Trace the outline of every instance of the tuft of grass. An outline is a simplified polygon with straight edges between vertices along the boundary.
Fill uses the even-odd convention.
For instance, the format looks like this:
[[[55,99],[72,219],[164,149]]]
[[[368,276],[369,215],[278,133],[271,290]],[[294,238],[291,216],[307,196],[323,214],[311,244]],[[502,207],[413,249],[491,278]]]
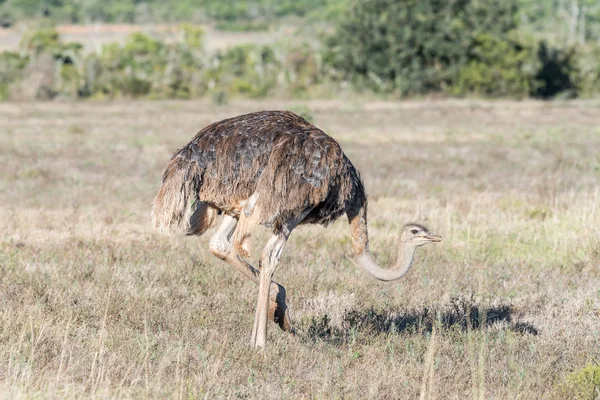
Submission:
[[[564,382],[559,387],[559,391],[564,398],[568,398],[576,400],[600,399],[600,365],[590,364],[582,368],[574,371],[565,377]]]
[[[68,132],[73,135],[82,135],[85,133],[85,129],[81,126],[77,124],[73,124],[75,125],[71,125],[68,129]]]

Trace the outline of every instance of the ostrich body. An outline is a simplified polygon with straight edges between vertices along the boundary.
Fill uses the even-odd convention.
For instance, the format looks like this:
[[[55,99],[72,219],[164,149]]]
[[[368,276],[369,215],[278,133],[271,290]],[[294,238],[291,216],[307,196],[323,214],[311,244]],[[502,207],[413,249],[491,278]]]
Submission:
[[[349,219],[353,248],[357,262],[377,279],[388,281],[402,278],[410,269],[416,247],[432,242],[440,241],[441,237],[431,234],[423,225],[407,224],[401,234],[398,262],[390,269],[380,268],[369,253],[367,225],[367,196],[359,174],[335,140],[299,116],[287,111],[261,111],[215,122],[198,132],[191,142],[174,153],[164,172],[161,189],[155,199],[152,212],[154,226],[163,232],[174,226],[183,226],[189,235],[201,235],[215,223],[217,215],[223,214],[222,222],[210,241],[209,248],[213,254],[231,265],[259,286],[259,292],[252,338],[252,346],[264,348],[266,340],[267,319],[271,319],[286,331],[294,332],[287,308],[285,287],[271,280],[289,235],[297,225],[311,223],[327,225],[345,213]],[[257,225],[264,225],[274,232],[261,253],[258,270],[244,259],[248,256],[250,234]]]

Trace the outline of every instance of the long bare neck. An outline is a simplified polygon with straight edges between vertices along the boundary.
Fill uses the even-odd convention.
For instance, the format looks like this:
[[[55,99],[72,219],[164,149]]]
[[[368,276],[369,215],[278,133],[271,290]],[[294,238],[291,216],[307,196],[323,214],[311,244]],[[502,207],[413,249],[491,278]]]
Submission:
[[[401,243],[396,263],[389,269],[380,267],[373,258],[369,250],[366,211],[366,201],[359,209],[348,212],[348,216],[350,224],[353,243],[353,247],[356,257],[356,261],[368,272],[376,278],[383,281],[391,281],[401,279],[410,270],[414,256],[416,247]]]
[[[376,278],[383,281],[392,281],[400,279],[405,276],[410,269],[411,268],[415,251],[415,247],[408,247],[400,246],[397,261],[390,269],[380,267],[373,258],[368,248],[364,252],[357,256],[357,262],[368,272]]]

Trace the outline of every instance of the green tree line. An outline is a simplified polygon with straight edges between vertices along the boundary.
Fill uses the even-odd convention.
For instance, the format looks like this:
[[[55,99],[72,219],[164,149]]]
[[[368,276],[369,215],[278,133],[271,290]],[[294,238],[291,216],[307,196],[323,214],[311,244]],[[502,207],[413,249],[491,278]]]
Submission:
[[[70,23],[88,23],[93,22],[122,23],[190,22],[195,23],[216,22],[219,27],[238,30],[249,29],[266,29],[270,23],[287,16],[318,18],[325,18],[334,15],[347,4],[349,0],[230,0],[226,1],[220,0],[0,0],[0,22],[6,26],[22,20],[42,17],[51,19],[55,22]]]
[[[46,17],[57,23],[80,23],[99,22],[112,23],[187,22],[196,23],[215,22],[226,28],[242,29],[247,28],[266,28],[270,24],[288,16],[303,17],[308,20],[336,20],[354,4],[361,5],[362,0],[169,0],[0,0],[0,23],[6,26],[28,19]],[[542,33],[553,39],[567,39],[581,42],[600,39],[600,2],[594,0],[508,0],[518,8],[518,18],[521,27],[532,32]],[[493,7],[503,7],[504,0],[497,0],[489,2],[482,1],[483,5]],[[453,0],[444,3],[461,8],[464,2]],[[405,4],[402,0],[393,3]]]

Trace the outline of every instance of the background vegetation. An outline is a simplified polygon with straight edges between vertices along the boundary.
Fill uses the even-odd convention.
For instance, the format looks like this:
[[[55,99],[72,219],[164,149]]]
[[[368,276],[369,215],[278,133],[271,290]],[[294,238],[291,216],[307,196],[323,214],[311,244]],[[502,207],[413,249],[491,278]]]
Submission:
[[[449,96],[565,98],[597,96],[600,86],[600,3],[586,0],[539,1],[529,0],[463,0],[448,2],[440,0],[365,0],[353,2],[346,0],[157,2],[100,2],[17,0],[3,0],[0,7],[7,23],[37,17],[46,28],[25,35],[20,50],[0,54],[0,96],[5,99],[26,96],[38,98],[67,97],[120,97],[183,98],[209,96],[222,103],[232,96],[263,97],[272,95],[302,97],[334,95],[341,88],[392,97],[433,94]],[[304,28],[301,37],[273,44],[236,46],[216,53],[205,51],[201,29],[189,23],[180,27],[176,40],[135,34],[122,43],[107,44],[91,54],[76,43],[62,43],[51,24],[63,21],[79,22],[94,21],[114,22],[211,21],[221,28],[243,30],[310,23],[319,34],[307,35]]]
[[[103,22],[107,23],[192,22],[199,23],[216,22],[224,27],[236,29],[266,29],[269,24],[277,22],[281,17],[310,17],[311,20],[335,17],[349,4],[349,0],[233,0],[229,1],[211,0],[106,0],[1,0],[0,5],[5,26],[22,19],[44,17],[50,18],[56,22],[71,23],[80,23]]]

